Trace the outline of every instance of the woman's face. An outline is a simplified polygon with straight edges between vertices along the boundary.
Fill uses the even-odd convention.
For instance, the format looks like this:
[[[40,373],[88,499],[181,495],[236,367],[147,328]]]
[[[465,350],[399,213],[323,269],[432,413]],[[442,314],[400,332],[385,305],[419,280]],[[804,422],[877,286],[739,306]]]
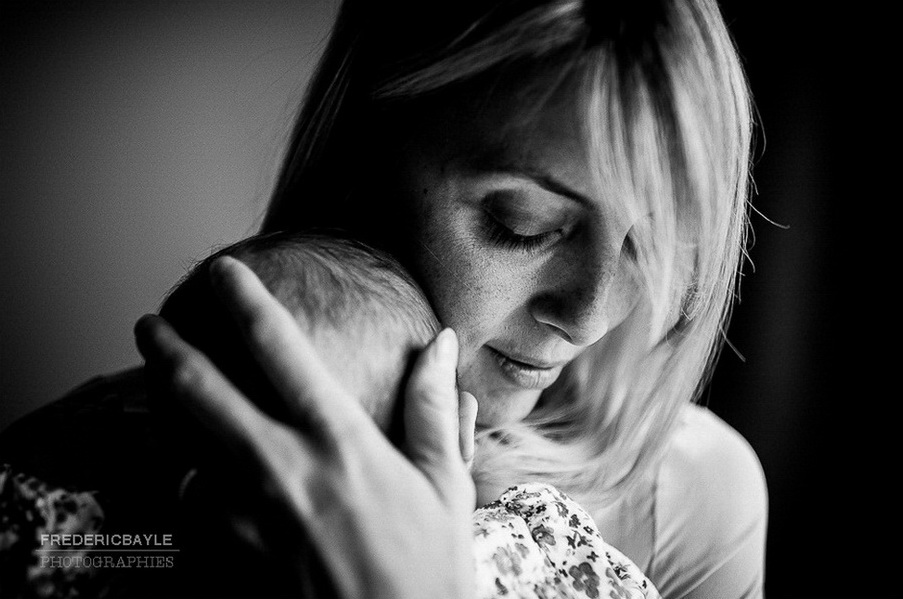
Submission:
[[[460,337],[459,388],[474,394],[479,403],[478,426],[485,427],[520,420],[533,409],[542,391],[554,382],[565,365],[623,321],[635,302],[637,290],[628,272],[630,245],[626,240],[633,223],[616,199],[596,190],[572,94],[566,87],[526,120],[514,94],[494,94],[491,99],[431,112],[406,145],[401,156],[401,193],[411,205],[415,235],[407,254],[443,325],[452,327]]]

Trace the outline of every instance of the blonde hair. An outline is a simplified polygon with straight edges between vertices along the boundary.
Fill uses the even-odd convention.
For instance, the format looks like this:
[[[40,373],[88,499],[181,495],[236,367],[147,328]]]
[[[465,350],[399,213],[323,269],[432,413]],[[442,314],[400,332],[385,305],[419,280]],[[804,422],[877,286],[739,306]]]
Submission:
[[[539,480],[554,484],[590,508],[616,497],[637,481],[662,454],[683,406],[698,398],[723,341],[723,333],[733,301],[747,228],[747,201],[752,130],[751,103],[739,58],[715,0],[624,2],[555,0],[499,2],[482,9],[470,2],[440,10],[435,20],[406,35],[390,28],[394,14],[346,1],[297,123],[294,138],[264,224],[265,231],[319,217],[330,227],[356,207],[352,183],[323,182],[349,161],[347,145],[382,107],[440,96],[484,76],[506,72],[526,75],[525,85],[547,81],[549,72],[579,84],[578,107],[585,116],[583,136],[596,165],[595,182],[608,196],[622,198],[639,219],[629,234],[629,246],[643,298],[630,317],[566,368],[558,382],[543,395],[535,411],[521,423],[481,432],[475,475],[487,484]],[[300,199],[328,193],[337,197],[335,215],[310,213],[316,208]],[[412,11],[416,3],[396,5]]]

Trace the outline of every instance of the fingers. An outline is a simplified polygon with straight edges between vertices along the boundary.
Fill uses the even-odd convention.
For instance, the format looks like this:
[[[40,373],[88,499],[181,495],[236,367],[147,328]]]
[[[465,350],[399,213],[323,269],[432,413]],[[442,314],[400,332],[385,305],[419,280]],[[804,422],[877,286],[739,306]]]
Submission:
[[[309,489],[295,483],[299,480],[306,480],[320,465],[311,449],[316,447],[290,428],[272,419],[262,412],[233,386],[204,355],[182,340],[164,319],[155,315],[147,315],[139,320],[135,328],[136,341],[149,369],[154,373],[153,379],[167,386],[164,391],[170,393],[195,416],[196,420],[235,454],[239,461],[258,478],[259,487],[251,490],[275,497],[290,496],[295,505],[304,513],[311,514]]]
[[[406,440],[413,457],[430,461],[444,461],[448,455],[460,456],[458,445],[457,398],[455,387],[455,371],[457,363],[457,337],[451,329],[444,329],[418,356],[406,390],[405,407]]]
[[[457,337],[452,329],[444,329],[417,358],[406,390],[405,403],[405,425],[407,436],[406,440],[409,460],[430,480],[434,487],[447,503],[457,502],[460,498],[461,487],[465,480],[470,482],[462,459],[459,439],[458,394],[455,388],[455,382],[458,353]]]
[[[471,394],[467,392],[461,392],[459,395],[458,416],[459,424],[459,440],[461,456],[468,470],[472,468],[473,464],[475,447],[475,430],[478,407],[477,399]]]
[[[302,332],[293,316],[266,288],[249,267],[232,257],[222,257],[211,264],[211,279],[215,290],[234,318],[249,346],[250,350],[267,375],[293,419],[292,423],[306,432],[323,433],[328,429],[337,435],[349,427],[368,418],[359,402],[349,395],[328,371],[307,336]]]
[[[162,317],[147,314],[138,321],[134,330],[139,351],[146,360],[146,368],[155,375],[152,380],[167,387],[162,391],[174,394],[202,425],[239,455],[260,457],[258,446],[253,441],[270,427],[270,421],[236,389],[203,354],[181,339]]]

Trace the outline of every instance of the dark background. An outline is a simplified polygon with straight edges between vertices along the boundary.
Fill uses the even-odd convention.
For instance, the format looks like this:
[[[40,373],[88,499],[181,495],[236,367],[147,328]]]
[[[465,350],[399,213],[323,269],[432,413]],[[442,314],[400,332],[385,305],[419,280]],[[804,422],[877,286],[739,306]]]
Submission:
[[[897,540],[903,531],[903,412],[899,382],[903,268],[900,229],[903,217],[898,179],[903,159],[898,141],[903,133],[903,65],[898,26],[890,13],[851,11],[852,3],[729,2],[722,4],[745,62],[760,116],[763,137],[755,171],[758,192],[753,204],[762,215],[753,214],[755,235],[729,337],[746,361],[726,347],[708,395],[710,406],[746,435],[761,459],[769,483],[770,518],[766,580],[770,597],[900,597],[900,585],[888,582],[903,566],[903,549]]]
[[[196,1],[91,2],[3,2],[0,22],[0,427],[90,376],[137,364],[130,326],[141,313],[151,311],[192,260],[255,229],[278,161],[278,148],[335,6],[330,1]],[[848,3],[794,3],[728,0],[722,4],[745,62],[760,117],[753,238],[729,337],[736,351],[726,347],[705,401],[747,437],[761,459],[769,483],[770,511],[766,586],[768,597],[899,597],[897,574],[903,561],[903,417],[898,380],[901,365],[900,261],[903,77],[898,21],[888,11],[854,12]]]

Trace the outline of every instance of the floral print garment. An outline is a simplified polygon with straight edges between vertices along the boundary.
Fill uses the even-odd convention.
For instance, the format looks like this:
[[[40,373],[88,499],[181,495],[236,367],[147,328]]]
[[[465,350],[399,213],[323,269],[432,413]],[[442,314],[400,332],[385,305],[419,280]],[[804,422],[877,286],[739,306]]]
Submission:
[[[17,596],[48,598],[93,595],[99,591],[94,568],[71,565],[86,555],[84,551],[70,551],[60,554],[58,546],[41,542],[42,535],[59,534],[83,534],[96,533],[103,523],[104,513],[91,492],[74,492],[51,486],[35,478],[14,472],[5,464],[0,467],[0,596],[11,597]],[[47,567],[41,562],[51,556],[65,556],[59,567]]]
[[[475,511],[473,521],[477,599],[597,599],[660,599],[660,595],[649,581],[629,559],[616,549],[605,543],[589,514],[567,496],[551,486],[533,483],[511,487],[497,500]],[[107,581],[91,568],[42,567],[39,560],[46,555],[53,555],[57,547],[40,543],[41,534],[94,533],[101,529],[105,516],[93,493],[71,491],[50,486],[37,479],[13,472],[8,465],[0,467],[0,596],[58,597],[103,596]]]
[[[473,521],[477,599],[517,598],[532,599],[574,599],[587,597],[593,599],[660,599],[659,593],[633,562],[619,551],[605,542],[589,514],[574,501],[552,486],[533,483],[510,487],[499,499],[475,511]]]

